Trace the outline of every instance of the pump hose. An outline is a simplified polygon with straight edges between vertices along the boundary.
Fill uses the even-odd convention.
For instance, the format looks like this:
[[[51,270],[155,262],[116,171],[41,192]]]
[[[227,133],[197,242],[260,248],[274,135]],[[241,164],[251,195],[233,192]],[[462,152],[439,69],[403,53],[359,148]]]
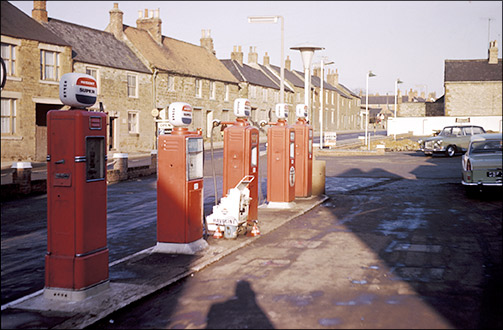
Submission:
[[[264,200],[264,199],[262,191],[262,187],[260,171],[260,167],[258,165],[257,172],[258,178],[257,187],[258,185],[259,198],[258,205],[262,205],[261,204]],[[267,131],[258,123],[254,121],[251,118],[249,119],[253,126],[254,126],[259,129],[259,138],[260,136],[260,132],[267,134]],[[257,154],[257,159],[260,158],[260,137],[258,143],[257,149],[258,147]],[[260,164],[259,160],[257,164]]]
[[[213,176],[214,188],[214,201],[215,205],[218,205],[218,199],[217,186],[215,169],[214,162],[214,157],[213,138],[213,133],[215,126],[216,125],[212,125],[210,137],[211,157],[211,164]]]

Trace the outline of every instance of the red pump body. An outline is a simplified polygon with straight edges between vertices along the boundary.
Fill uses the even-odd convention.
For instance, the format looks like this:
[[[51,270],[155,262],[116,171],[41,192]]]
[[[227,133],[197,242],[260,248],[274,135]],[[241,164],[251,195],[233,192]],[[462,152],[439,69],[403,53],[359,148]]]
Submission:
[[[203,138],[198,132],[190,132],[187,128],[175,127],[171,134],[158,136],[158,166],[157,189],[157,241],[161,243],[190,243],[202,238],[203,234]]]
[[[223,170],[223,196],[227,195],[229,189],[233,188],[246,176],[253,176],[253,180],[248,186],[250,193],[251,200],[249,205],[248,222],[252,222],[258,219],[258,190],[259,150],[259,130],[248,123],[247,119],[237,118],[234,124],[225,128],[224,133]]]
[[[107,118],[105,113],[73,109],[68,111],[54,110],[48,112],[47,117],[48,146],[47,167],[47,253],[45,257],[45,286],[49,288],[59,288],[73,290],[80,290],[107,280],[109,276],[108,262],[107,231],[106,135]]]
[[[293,126],[295,130],[295,162],[296,172],[295,195],[297,197],[310,197],[312,194],[312,172],[313,150],[312,146],[313,134],[313,130],[311,126],[307,124],[305,118],[298,118],[297,122]]]
[[[269,128],[267,135],[268,139],[267,156],[267,200],[270,202],[292,202],[295,198],[296,171],[295,156],[295,130],[293,126],[287,124],[284,119],[278,119],[277,124]]]

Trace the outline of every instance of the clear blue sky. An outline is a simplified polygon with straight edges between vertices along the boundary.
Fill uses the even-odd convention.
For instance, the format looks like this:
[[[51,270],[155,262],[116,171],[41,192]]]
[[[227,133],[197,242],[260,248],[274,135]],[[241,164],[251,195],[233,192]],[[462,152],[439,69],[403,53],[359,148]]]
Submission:
[[[229,59],[234,45],[241,45],[246,63],[250,46],[255,46],[261,64],[265,51],[269,54],[272,64],[280,66],[281,24],[249,24],[246,17],[256,15],[280,15],[284,17],[285,58],[290,57],[293,69],[303,71],[300,53],[289,48],[307,42],[326,48],[316,53],[312,62],[319,62],[322,56],[335,63],[326,68],[338,69],[340,82],[354,91],[365,90],[367,71],[372,70],[377,76],[369,79],[369,93],[394,94],[395,78],[400,78],[404,83],[398,86],[403,91],[411,88],[419,91],[436,92],[437,97],[443,95],[444,60],[449,59],[487,59],[488,40],[498,40],[498,58],[502,58],[502,1],[281,1],[47,1],[48,16],[54,18],[102,30],[106,27],[109,21],[109,11],[116,2],[124,13],[124,25],[136,26],[139,10],[160,9],[163,35],[198,45],[200,44],[201,30],[211,30],[217,57],[221,59]],[[15,6],[31,16],[34,1],[11,1]]]

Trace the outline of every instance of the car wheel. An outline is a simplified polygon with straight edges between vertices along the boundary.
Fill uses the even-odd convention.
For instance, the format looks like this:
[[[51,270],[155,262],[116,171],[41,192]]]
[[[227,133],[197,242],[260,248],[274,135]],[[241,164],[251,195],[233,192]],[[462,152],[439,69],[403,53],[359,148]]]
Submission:
[[[453,146],[451,145],[447,147],[446,152],[445,152],[448,157],[452,157],[454,156],[456,152],[456,148]]]

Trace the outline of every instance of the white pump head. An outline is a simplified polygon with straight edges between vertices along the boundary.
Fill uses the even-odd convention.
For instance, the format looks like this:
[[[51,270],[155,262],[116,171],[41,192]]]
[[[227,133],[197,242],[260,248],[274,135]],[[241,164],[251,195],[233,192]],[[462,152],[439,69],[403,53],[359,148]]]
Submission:
[[[176,127],[181,126],[189,126],[192,122],[192,108],[190,104],[183,102],[175,102],[170,104],[168,108],[168,119],[171,124]]]
[[[244,98],[239,98],[234,101],[234,113],[236,117],[249,117],[251,114],[251,107],[250,102],[248,99]]]
[[[297,104],[296,107],[296,116],[300,118],[307,118],[308,114],[308,108],[306,104]]]
[[[288,116],[290,105],[285,103],[278,103],[280,104],[276,104],[275,111],[276,115],[278,119],[284,119],[288,117]]]
[[[67,73],[62,76],[59,85],[59,97],[63,104],[78,108],[86,108],[95,104],[97,99],[97,84],[95,78],[89,75],[81,73]]]

